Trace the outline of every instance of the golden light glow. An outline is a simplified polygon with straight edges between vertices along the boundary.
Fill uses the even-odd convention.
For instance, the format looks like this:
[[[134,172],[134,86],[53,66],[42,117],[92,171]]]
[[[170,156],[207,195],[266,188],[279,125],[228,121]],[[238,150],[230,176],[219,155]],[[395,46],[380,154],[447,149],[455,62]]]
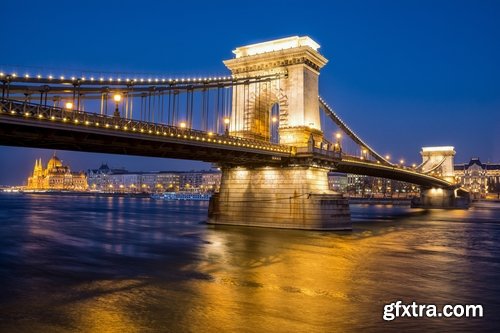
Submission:
[[[115,94],[113,97],[114,101],[118,103],[119,102],[120,102],[122,98],[121,94]]]
[[[386,155],[385,158],[386,160],[390,160],[391,156],[390,158],[390,155]]]
[[[47,164],[46,168],[43,167],[41,159],[36,160],[34,169],[32,174],[27,181],[27,188],[31,190],[78,190],[76,191],[86,190],[88,187],[87,179],[85,175],[80,173],[71,173],[69,170],[69,166],[63,165],[61,160],[54,154]]]
[[[454,152],[454,147],[452,146],[440,146],[438,147],[423,147],[422,150],[424,152]]]
[[[225,117],[224,120],[224,124],[228,125],[230,123],[230,119],[227,117]]]
[[[307,36],[292,36],[294,37],[289,37],[245,46],[236,48],[233,52],[237,58],[272,52],[293,48],[299,48],[297,47],[307,46],[311,48],[315,51],[319,50],[320,45]]]
[[[342,137],[341,133],[336,133],[336,138],[339,139]]]
[[[273,123],[277,122],[277,117],[275,116],[272,117],[272,121]]]
[[[400,164],[404,164],[405,160],[404,162],[404,159],[401,159],[400,162]]]
[[[185,127],[186,129],[186,123],[185,122],[181,122],[180,125],[180,127],[184,129]]]
[[[66,102],[65,107],[65,108],[69,110],[73,109],[73,103],[71,102]]]

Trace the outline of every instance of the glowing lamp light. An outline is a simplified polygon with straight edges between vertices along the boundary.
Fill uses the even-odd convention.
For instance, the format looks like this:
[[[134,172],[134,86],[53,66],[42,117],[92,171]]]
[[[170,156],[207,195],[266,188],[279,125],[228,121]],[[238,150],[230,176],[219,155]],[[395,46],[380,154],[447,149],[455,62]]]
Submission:
[[[114,101],[117,103],[119,103],[120,102],[122,98],[121,94],[115,94],[113,97]]]
[[[272,117],[272,122],[275,123],[277,122],[277,117],[275,116]]]
[[[65,108],[69,110],[73,109],[73,104],[72,102],[68,102],[65,104]]]
[[[401,159],[400,162],[400,164],[404,164],[404,159]]]
[[[230,123],[230,119],[227,117],[225,117],[224,120],[224,124],[228,125]]]
[[[390,160],[390,155],[386,155],[385,158],[386,160]]]
[[[339,139],[342,137],[341,133],[336,133],[336,138]]]
[[[180,125],[180,127],[184,129],[185,127],[186,129],[186,123],[185,122],[181,122]]]

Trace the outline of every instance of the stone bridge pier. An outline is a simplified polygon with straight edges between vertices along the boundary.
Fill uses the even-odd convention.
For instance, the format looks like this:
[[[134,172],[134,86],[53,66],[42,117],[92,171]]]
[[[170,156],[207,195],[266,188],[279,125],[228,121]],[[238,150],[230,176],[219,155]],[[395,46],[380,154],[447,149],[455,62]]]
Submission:
[[[461,209],[468,208],[470,204],[470,200],[469,193],[462,191],[459,189],[433,188],[422,188],[420,198],[412,202],[412,207],[417,208],[426,208]]]
[[[351,229],[350,215],[348,199],[329,190],[327,178],[328,169],[305,166],[295,167],[257,167],[253,168],[243,167],[227,167],[222,169],[222,180],[220,192],[214,196],[210,204],[209,213],[210,223],[282,228],[325,230],[340,230]]]

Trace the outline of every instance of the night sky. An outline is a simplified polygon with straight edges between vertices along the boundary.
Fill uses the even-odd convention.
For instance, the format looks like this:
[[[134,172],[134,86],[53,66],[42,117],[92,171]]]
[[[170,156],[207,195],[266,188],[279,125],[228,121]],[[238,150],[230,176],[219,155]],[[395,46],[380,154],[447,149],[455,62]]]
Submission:
[[[228,75],[222,60],[232,58],[235,47],[282,37],[308,35],[321,45],[320,52],[330,60],[320,74],[320,93],[345,121],[378,152],[411,162],[420,162],[419,150],[423,146],[454,145],[457,152],[456,162],[464,162],[477,155],[483,162],[500,160],[500,1],[492,1],[236,1],[26,1],[2,1],[2,42],[0,57],[0,69],[6,71],[15,70],[21,74],[25,71],[71,75],[72,71],[151,73],[170,75]],[[209,164],[198,162],[61,151],[57,153],[74,171],[96,168],[103,162],[133,170],[185,170],[209,168]],[[53,151],[0,146],[0,184],[22,184],[32,170],[35,158],[42,157],[45,164]]]

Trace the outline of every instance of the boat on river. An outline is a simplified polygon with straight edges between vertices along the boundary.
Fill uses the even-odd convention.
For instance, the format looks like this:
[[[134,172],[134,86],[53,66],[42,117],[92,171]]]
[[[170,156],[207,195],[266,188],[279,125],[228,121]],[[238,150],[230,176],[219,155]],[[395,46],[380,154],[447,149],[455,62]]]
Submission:
[[[172,201],[174,200],[189,201],[209,201],[213,193],[205,192],[163,192],[165,193],[151,195],[152,199]]]

